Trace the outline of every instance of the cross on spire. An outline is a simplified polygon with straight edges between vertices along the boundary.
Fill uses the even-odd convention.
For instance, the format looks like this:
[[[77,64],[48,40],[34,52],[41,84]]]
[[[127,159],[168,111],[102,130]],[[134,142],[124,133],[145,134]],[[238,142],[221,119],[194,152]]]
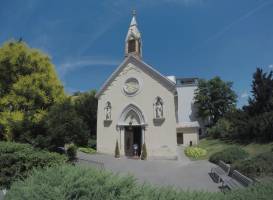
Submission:
[[[136,16],[136,10],[134,8],[132,11],[132,16]]]

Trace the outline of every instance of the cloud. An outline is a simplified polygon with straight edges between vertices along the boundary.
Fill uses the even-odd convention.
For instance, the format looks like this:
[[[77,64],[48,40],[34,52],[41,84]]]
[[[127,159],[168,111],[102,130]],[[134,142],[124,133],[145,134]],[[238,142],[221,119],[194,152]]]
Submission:
[[[254,8],[253,8],[247,12],[243,15],[238,18],[231,23],[225,26],[219,31],[214,34],[206,40],[205,39],[204,44],[208,43],[213,40],[218,38],[224,34],[228,31],[233,27],[244,20],[245,20],[259,11],[263,8],[269,5],[270,4],[272,4],[272,1],[270,0],[269,1],[265,1],[258,6]]]
[[[119,60],[102,58],[88,57],[84,57],[76,59],[72,60],[69,60],[59,64],[57,66],[58,71],[61,77],[64,78],[67,73],[72,71],[74,70],[78,70],[78,69],[83,67],[106,66],[114,66],[119,64],[120,62]]]
[[[239,96],[244,99],[244,98],[248,98],[249,96],[249,94],[245,91]]]
[[[273,64],[270,64],[268,67],[269,69],[273,69]]]

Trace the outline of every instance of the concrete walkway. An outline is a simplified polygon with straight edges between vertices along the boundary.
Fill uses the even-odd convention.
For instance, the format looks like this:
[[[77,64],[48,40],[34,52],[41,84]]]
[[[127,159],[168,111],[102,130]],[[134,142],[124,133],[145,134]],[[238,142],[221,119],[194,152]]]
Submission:
[[[171,186],[192,190],[219,191],[219,184],[214,183],[209,174],[211,167],[214,167],[215,165],[205,160],[199,161],[191,161],[186,157],[181,156],[178,160],[146,160],[148,161],[136,160],[130,159],[123,157],[119,159],[114,158],[112,155],[96,154],[91,155],[80,152],[78,153],[79,162],[91,165],[100,167],[99,163],[103,163],[105,169],[122,174],[129,174],[134,176],[141,183],[146,182],[154,184],[152,185],[167,186],[165,185]]]

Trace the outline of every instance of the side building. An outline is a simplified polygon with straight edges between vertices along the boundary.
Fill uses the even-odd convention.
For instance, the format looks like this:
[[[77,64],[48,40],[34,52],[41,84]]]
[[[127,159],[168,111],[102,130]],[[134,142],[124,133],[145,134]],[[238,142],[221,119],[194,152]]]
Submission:
[[[201,119],[197,118],[197,107],[194,103],[194,93],[198,86],[198,78],[175,78],[177,94],[175,99],[176,111],[176,119],[177,123],[176,127],[177,137],[177,144],[187,146],[194,145],[198,144],[199,138],[204,132],[204,127]]]

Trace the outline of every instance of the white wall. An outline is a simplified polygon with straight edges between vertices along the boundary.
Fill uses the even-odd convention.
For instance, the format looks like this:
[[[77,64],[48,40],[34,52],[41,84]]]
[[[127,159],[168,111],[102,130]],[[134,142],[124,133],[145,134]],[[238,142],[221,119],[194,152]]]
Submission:
[[[196,86],[193,85],[189,86],[183,86],[177,87],[178,103],[177,101],[178,106],[178,110],[177,112],[178,118],[178,122],[188,122],[197,121],[196,116],[196,112],[194,104],[194,90],[198,87]]]

